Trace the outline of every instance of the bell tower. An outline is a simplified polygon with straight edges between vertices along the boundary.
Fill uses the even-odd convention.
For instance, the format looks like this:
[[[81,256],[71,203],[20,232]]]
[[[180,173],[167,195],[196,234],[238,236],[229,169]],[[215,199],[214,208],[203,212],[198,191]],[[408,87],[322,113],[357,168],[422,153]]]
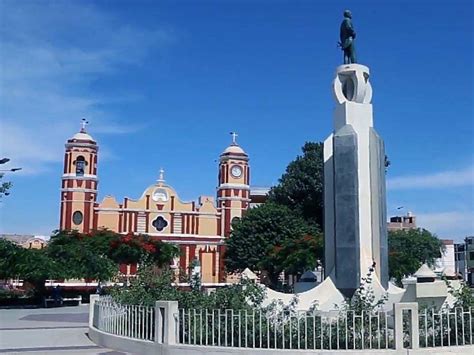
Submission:
[[[96,227],[96,221],[94,207],[97,197],[97,189],[98,185],[97,172],[97,159],[98,147],[96,142],[86,131],[87,120],[83,119],[81,130],[68,140],[65,145],[64,166],[62,178],[61,195],[61,203],[60,226],[60,230],[77,230],[83,233],[87,233]]]
[[[244,150],[240,147],[236,141],[237,135],[235,132],[231,132],[232,138],[232,143],[224,151],[220,156],[219,165],[219,172],[217,198],[218,207],[221,211],[221,235],[226,238],[230,235],[232,220],[236,218],[241,218],[244,211],[249,208],[250,198],[250,172],[248,163],[249,159]]]

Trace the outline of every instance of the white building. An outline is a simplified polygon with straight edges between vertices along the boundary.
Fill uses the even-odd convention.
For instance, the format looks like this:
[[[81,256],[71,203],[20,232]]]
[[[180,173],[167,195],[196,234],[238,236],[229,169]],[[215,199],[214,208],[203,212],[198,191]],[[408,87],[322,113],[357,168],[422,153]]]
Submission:
[[[439,274],[443,274],[447,276],[456,276],[455,257],[455,251],[454,244],[453,240],[443,239],[442,238],[442,242],[445,248],[444,252],[442,252],[442,256],[435,261],[434,267],[434,271]]]

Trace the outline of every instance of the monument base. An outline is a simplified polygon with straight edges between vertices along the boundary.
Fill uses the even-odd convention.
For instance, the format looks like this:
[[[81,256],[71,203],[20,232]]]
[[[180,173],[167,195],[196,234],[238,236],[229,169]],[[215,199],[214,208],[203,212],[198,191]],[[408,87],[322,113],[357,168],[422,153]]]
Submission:
[[[385,192],[385,155],[383,142],[373,127],[373,115],[371,102],[372,90],[369,80],[369,68],[359,64],[340,65],[336,71],[336,76],[333,86],[336,103],[334,114],[334,132],[324,141],[324,175],[325,189],[324,193],[325,215],[325,270],[336,286],[347,297],[351,297],[361,284],[363,277],[373,269],[383,288],[388,288],[388,267]]]

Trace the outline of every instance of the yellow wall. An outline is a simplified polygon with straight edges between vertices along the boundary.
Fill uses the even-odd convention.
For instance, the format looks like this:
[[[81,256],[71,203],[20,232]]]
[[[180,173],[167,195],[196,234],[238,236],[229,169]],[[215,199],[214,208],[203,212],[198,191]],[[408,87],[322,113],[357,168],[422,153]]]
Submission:
[[[121,209],[119,203],[111,195],[104,198],[97,209],[98,215],[98,227],[104,227],[118,232],[119,226],[119,211],[149,212],[149,234],[155,234],[171,235],[171,214],[176,213],[197,215],[199,220],[198,234],[188,233],[197,236],[217,236],[217,220],[220,213],[214,205],[214,198],[207,196],[201,196],[199,200],[201,204],[195,203],[193,208],[193,202],[182,202],[173,187],[158,183],[147,188],[139,199],[128,199],[126,209],[124,200]],[[163,231],[159,232],[152,226],[152,222],[160,215],[169,223]],[[153,200],[153,194],[156,189],[163,189],[166,193],[168,197],[167,201],[158,200],[158,201]],[[172,234],[182,234],[181,230],[174,230]],[[149,202],[149,207],[147,210],[147,195]],[[172,197],[174,197],[174,201],[172,204]],[[160,210],[157,205],[161,205]],[[132,223],[136,223],[133,218]],[[133,229],[136,230],[136,225]]]

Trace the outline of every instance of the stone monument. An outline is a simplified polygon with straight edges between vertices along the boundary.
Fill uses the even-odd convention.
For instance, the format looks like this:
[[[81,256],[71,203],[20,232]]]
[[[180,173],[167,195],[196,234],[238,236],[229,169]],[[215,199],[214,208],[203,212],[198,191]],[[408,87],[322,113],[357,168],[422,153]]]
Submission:
[[[372,91],[369,68],[353,62],[347,63],[344,57],[345,64],[337,67],[333,87],[333,91],[336,103],[333,119],[334,130],[324,143],[325,273],[326,279],[311,289],[300,290],[294,294],[281,293],[262,286],[267,294],[262,305],[267,306],[277,301],[286,306],[292,305],[299,311],[307,311],[317,305],[317,309],[330,315],[336,306],[341,307],[346,303],[346,298],[351,298],[356,290],[364,285],[372,289],[375,301],[384,300],[382,309],[387,312],[393,310],[394,304],[402,302],[422,302],[426,304],[447,305],[451,307],[455,300],[453,296],[448,294],[446,285],[425,265],[413,277],[404,280],[405,290],[388,281],[388,253],[385,178],[385,160],[384,143],[375,130],[373,124]],[[453,281],[452,287],[459,288],[461,283]],[[372,282],[368,284],[367,279],[369,272]],[[295,306],[295,295],[298,301]]]
[[[325,191],[324,195],[325,227],[325,265],[326,275],[332,279],[336,286],[346,297],[350,297],[361,284],[361,279],[373,269],[375,279],[386,289],[388,288],[388,262],[387,245],[384,143],[373,127],[372,88],[369,80],[370,74],[368,67],[358,64],[343,64],[336,69],[336,76],[333,83],[333,91],[336,102],[333,120],[334,130],[324,143],[324,173]]]

